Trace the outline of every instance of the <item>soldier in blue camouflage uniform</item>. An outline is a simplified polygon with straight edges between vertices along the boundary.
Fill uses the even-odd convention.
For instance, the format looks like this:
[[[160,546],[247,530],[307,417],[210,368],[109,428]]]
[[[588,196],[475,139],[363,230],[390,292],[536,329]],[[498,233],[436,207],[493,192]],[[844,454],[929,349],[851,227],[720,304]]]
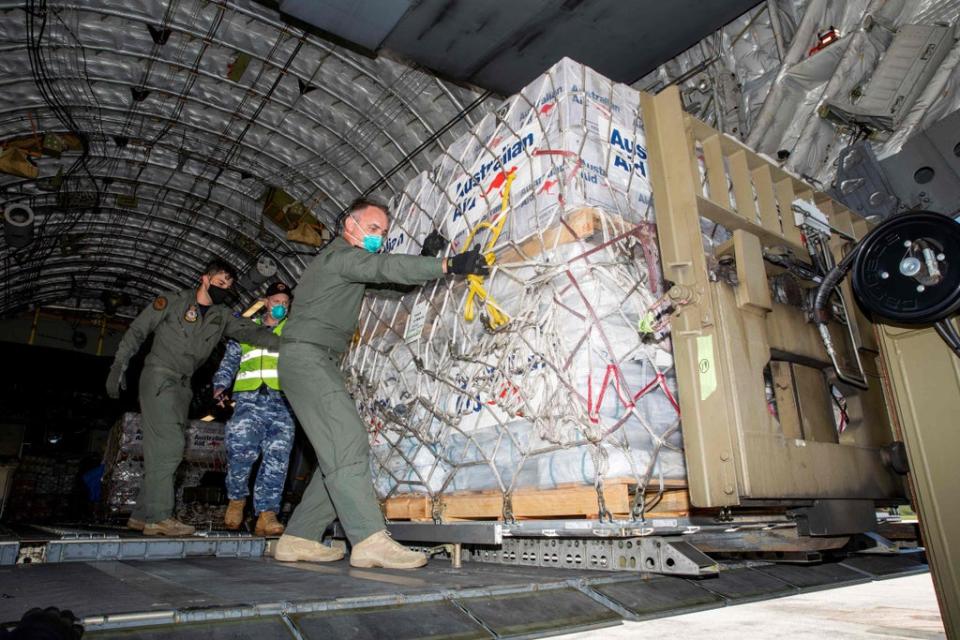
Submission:
[[[235,406],[233,416],[227,423],[225,440],[228,466],[226,486],[230,502],[224,519],[227,529],[238,530],[243,519],[251,469],[256,460],[263,455],[254,490],[254,512],[258,517],[255,529],[257,535],[280,535],[285,528],[275,518],[280,506],[295,429],[291,410],[280,389],[277,371],[278,352],[230,341],[223,359],[213,379],[214,396],[222,405],[227,399],[226,391],[232,385]],[[267,288],[264,318],[255,321],[273,329],[279,337],[282,331],[291,299],[290,288],[280,281]]]

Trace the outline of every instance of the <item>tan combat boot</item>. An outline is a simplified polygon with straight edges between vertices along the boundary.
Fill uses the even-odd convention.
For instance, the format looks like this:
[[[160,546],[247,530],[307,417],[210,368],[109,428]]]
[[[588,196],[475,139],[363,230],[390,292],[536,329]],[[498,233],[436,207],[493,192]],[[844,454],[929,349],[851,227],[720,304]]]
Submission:
[[[370,568],[377,567],[397,569],[411,569],[421,567],[427,564],[427,558],[425,554],[413,551],[394,541],[386,530],[380,530],[354,546],[350,556],[350,564],[355,567],[362,568]]]
[[[137,519],[131,516],[126,523],[126,527],[131,530],[138,531],[143,531],[145,527],[146,523],[144,521]]]
[[[194,527],[183,523],[172,517],[171,517],[156,523],[147,523],[144,528],[143,533],[148,536],[162,536],[175,537],[192,535],[195,531]]]
[[[231,500],[225,513],[224,520],[225,527],[229,530],[238,530],[242,524],[244,511],[246,503],[245,499]]]
[[[318,542],[290,535],[283,535],[278,539],[274,553],[274,559],[283,562],[312,561],[310,562],[332,562],[340,560],[345,556],[343,550],[329,547]]]
[[[284,530],[284,526],[278,521],[274,512],[265,511],[260,513],[254,531],[255,535],[260,536],[278,536],[282,534]]]

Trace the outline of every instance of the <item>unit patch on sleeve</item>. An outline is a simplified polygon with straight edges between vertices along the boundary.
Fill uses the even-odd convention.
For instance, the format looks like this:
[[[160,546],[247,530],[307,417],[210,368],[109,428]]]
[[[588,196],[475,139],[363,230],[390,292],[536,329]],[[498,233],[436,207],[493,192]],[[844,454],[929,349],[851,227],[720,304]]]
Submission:
[[[158,296],[153,303],[153,308],[157,311],[161,311],[165,309],[168,303],[167,299],[163,296]]]

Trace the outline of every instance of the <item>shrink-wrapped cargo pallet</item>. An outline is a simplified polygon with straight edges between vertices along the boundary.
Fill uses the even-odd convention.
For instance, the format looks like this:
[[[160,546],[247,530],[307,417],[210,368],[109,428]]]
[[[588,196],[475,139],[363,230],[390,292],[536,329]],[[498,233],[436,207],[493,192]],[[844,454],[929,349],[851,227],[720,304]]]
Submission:
[[[392,253],[419,254],[424,238],[435,229],[450,240],[450,253],[478,244],[495,257],[490,277],[468,281],[449,278],[430,283],[398,299],[370,293],[361,314],[359,336],[343,362],[356,401],[370,428],[374,482],[390,517],[451,517],[449,495],[483,490],[501,498],[503,515],[510,516],[520,497],[547,490],[585,488],[589,507],[570,506],[568,515],[604,515],[611,484],[639,487],[636,496],[683,484],[685,473],[670,341],[661,333],[671,309],[660,274],[654,212],[638,93],[566,58],[486,117],[470,133],[447,147],[431,170],[420,174],[391,205],[393,217],[385,248]],[[640,515],[645,501],[639,498],[626,509],[618,506],[613,516]],[[426,506],[405,515],[397,507],[418,496]],[[501,515],[482,509],[454,514],[465,518]],[[533,509],[512,515],[535,517],[563,512]]]
[[[77,506],[76,502],[80,464],[80,459],[62,459],[40,456],[24,456],[13,475],[10,502],[4,513],[5,519],[12,522],[45,522],[58,519],[70,519],[76,517]]]
[[[190,420],[184,434],[184,457],[175,477],[175,516],[182,521],[199,526],[217,526],[222,520],[225,509],[225,496],[211,502],[198,502],[190,498],[198,492],[183,491],[203,486],[206,474],[215,474],[216,486],[222,489],[222,476],[227,462],[224,444],[224,427],[222,423]],[[105,471],[103,480],[104,490],[103,494],[108,514],[117,517],[126,517],[133,509],[143,481],[142,416],[138,413],[124,413],[111,432],[104,458]]]

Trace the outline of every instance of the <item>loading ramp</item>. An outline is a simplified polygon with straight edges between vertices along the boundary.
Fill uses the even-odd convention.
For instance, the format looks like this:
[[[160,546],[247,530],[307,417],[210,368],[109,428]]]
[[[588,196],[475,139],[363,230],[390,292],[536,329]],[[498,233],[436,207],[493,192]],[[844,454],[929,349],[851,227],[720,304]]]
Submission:
[[[116,530],[72,527],[30,528],[3,532],[7,544],[24,543],[20,559],[33,558],[33,562],[0,566],[0,621],[13,622],[31,607],[53,605],[73,610],[85,623],[88,638],[160,638],[216,640],[222,638],[306,639],[336,637],[371,638],[518,638],[539,637],[616,625],[623,620],[644,620],[928,571],[922,552],[854,555],[814,564],[777,564],[757,561],[719,563],[716,575],[691,578],[647,573],[565,569],[466,561],[457,569],[449,558],[434,559],[425,569],[413,572],[353,568],[344,561],[327,565],[278,563],[263,554],[270,541],[252,536],[225,535],[158,540]],[[89,560],[78,552],[64,553],[65,548],[98,553]],[[137,543],[147,552],[123,554]]]

